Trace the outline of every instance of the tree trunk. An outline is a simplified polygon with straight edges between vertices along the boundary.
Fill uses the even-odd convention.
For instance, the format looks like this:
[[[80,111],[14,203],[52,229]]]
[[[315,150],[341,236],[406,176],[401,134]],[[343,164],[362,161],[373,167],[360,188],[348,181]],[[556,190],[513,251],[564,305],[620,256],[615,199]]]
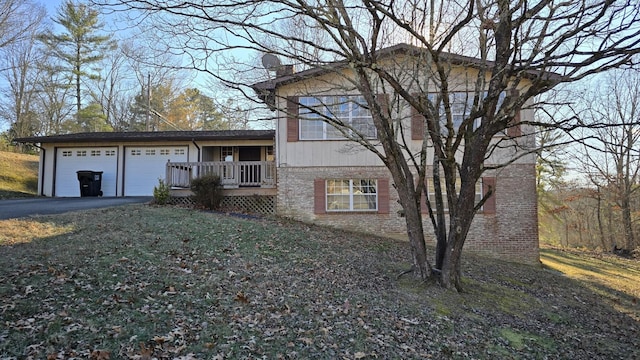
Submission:
[[[447,245],[447,233],[444,206],[442,199],[442,195],[443,193],[440,184],[440,168],[438,158],[434,156],[433,173],[433,183],[435,196],[436,210],[436,225],[435,229],[436,243],[436,250],[435,257],[436,255],[435,268],[442,271]]]
[[[622,201],[622,220],[624,231],[624,238],[625,242],[623,246],[625,249],[630,251],[633,250],[634,238],[633,226],[632,221],[631,215],[630,202],[628,197],[628,193],[624,193]]]
[[[461,255],[465,241],[475,214],[475,177],[468,173],[464,174],[470,177],[461,182],[460,193],[457,201],[453,206],[449,204],[450,212],[450,221],[448,241],[442,264],[441,285],[446,288],[454,287],[458,292],[462,292],[463,288],[461,280]]]
[[[405,208],[405,217],[408,235],[411,248],[413,263],[413,272],[414,276],[423,280],[427,280],[431,275],[431,267],[426,255],[426,248],[421,214],[419,207],[416,212],[415,209],[409,209]]]
[[[604,227],[602,219],[602,196],[600,187],[598,185],[597,196],[597,219],[599,231],[600,240],[603,250],[606,251],[611,248],[606,244],[606,238],[604,232]]]
[[[76,108],[78,114],[81,109],[81,74],[80,69],[81,71],[81,48],[79,43],[76,48],[75,69],[75,74],[76,96]]]
[[[443,261],[440,281],[442,286],[445,288],[454,288],[459,292],[463,291],[461,280],[461,269],[460,265],[462,250],[464,242],[464,236],[462,233],[455,231],[451,231],[449,235],[449,240]]]

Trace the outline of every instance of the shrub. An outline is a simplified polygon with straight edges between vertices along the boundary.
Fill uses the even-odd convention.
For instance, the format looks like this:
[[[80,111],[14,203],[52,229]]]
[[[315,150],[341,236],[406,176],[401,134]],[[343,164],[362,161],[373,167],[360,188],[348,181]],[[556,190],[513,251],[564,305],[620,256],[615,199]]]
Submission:
[[[193,193],[193,198],[196,204],[200,205],[208,209],[217,209],[219,208],[223,198],[223,190],[220,177],[216,175],[204,175],[191,181],[191,189]]]
[[[153,192],[154,201],[156,204],[163,205],[167,203],[170,197],[170,188],[162,179],[158,179],[158,185],[154,187]]]

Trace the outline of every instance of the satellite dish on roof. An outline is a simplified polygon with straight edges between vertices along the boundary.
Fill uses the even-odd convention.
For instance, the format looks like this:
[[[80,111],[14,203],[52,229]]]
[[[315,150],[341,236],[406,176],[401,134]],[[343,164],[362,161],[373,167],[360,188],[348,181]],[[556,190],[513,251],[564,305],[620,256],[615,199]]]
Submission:
[[[280,61],[278,57],[272,54],[266,54],[262,55],[262,64],[266,70],[270,71],[274,71],[278,69],[277,68],[281,66],[281,65]]]

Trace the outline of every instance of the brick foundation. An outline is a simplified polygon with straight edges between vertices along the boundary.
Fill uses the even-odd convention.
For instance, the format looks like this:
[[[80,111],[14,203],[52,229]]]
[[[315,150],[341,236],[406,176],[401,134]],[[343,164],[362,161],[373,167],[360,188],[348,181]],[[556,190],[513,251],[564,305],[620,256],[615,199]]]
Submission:
[[[316,167],[295,168],[279,167],[278,172],[277,201],[276,210],[278,215],[312,223],[367,233],[395,236],[406,233],[406,225],[403,217],[399,215],[401,207],[387,169],[383,167],[344,167],[324,168]],[[535,186],[535,167],[529,164],[514,164],[502,169],[494,175],[496,179],[496,214],[477,214],[474,220],[465,245],[465,251],[510,261],[532,264],[539,264],[539,250],[537,220],[537,198]],[[338,178],[389,178],[391,183],[389,198],[389,214],[370,213],[336,213],[314,214],[314,180],[319,178],[325,179]],[[430,221],[425,215],[424,224],[427,241],[433,244],[433,232]]]

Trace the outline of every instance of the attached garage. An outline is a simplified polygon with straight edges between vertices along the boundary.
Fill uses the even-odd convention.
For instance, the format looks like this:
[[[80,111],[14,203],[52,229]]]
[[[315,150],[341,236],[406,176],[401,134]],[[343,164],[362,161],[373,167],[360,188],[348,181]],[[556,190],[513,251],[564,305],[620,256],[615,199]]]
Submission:
[[[82,147],[56,148],[55,180],[55,186],[54,196],[59,197],[80,197],[80,188],[77,176],[77,172],[82,170],[103,171],[102,178],[101,189],[104,196],[116,196],[116,186],[118,162],[117,164],[118,154],[117,147]]]
[[[153,196],[153,190],[159,179],[165,179],[167,163],[213,161],[220,161],[223,149],[241,148],[237,161],[246,161],[261,160],[254,156],[264,148],[272,148],[275,134],[274,130],[223,130],[219,131],[170,131],[148,132],[110,132],[78,133],[13,139],[15,142],[30,143],[40,149],[40,160],[38,193],[43,196],[66,197],[81,197],[77,171],[102,172],[101,189],[104,197],[123,196]],[[255,153],[244,153],[252,149]]]
[[[173,162],[188,162],[188,146],[165,146],[143,147],[133,146],[135,147],[125,147],[124,172],[124,196],[147,196],[153,194],[153,189],[158,183],[158,179],[165,179],[166,168],[166,164],[169,160]]]

